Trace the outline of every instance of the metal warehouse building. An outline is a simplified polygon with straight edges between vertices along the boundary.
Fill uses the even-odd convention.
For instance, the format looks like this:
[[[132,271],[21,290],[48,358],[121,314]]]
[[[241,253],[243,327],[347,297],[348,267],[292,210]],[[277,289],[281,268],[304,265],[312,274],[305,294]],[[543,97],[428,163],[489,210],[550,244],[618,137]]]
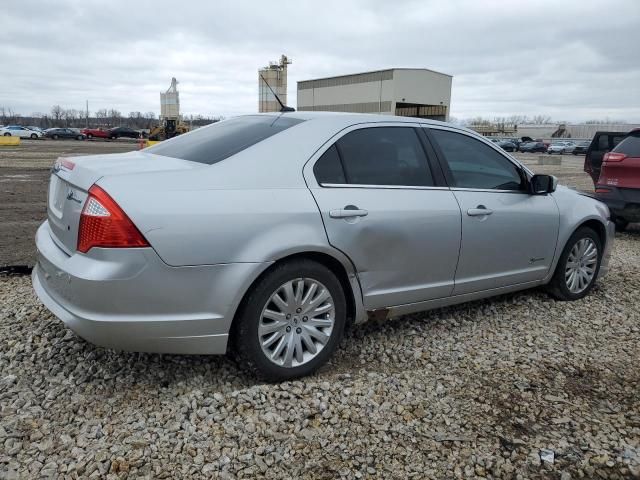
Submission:
[[[449,117],[452,82],[452,76],[426,69],[393,68],[391,69],[309,80],[299,81],[297,85],[297,110],[302,111],[324,111],[366,113],[377,113],[435,119],[446,121]]]

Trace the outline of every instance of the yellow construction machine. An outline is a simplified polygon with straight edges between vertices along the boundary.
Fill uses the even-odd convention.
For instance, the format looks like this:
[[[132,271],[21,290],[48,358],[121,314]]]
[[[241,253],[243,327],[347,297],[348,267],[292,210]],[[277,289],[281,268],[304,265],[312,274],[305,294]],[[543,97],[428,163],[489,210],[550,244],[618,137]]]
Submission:
[[[161,101],[161,108],[160,121],[159,125],[151,129],[149,136],[149,140],[156,141],[161,141],[185,133],[189,131],[189,126],[182,121],[180,116],[179,95],[177,88],[177,79],[174,77],[169,88],[165,93],[160,93]]]

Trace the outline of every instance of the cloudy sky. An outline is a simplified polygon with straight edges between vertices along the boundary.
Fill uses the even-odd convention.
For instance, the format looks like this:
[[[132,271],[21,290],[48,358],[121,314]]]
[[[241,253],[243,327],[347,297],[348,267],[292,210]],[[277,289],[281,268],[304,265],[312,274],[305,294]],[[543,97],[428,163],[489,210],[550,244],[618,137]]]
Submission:
[[[454,75],[451,115],[459,118],[546,114],[557,120],[575,121],[608,118],[640,123],[640,0],[564,0],[515,2],[486,0],[348,1],[159,1],[81,0],[24,1],[3,9],[0,18],[0,105],[25,114],[48,112],[53,104],[82,110],[88,98],[90,111],[113,107],[126,114],[131,111],[159,111],[159,92],[168,88],[172,75],[179,79],[182,113],[229,116],[257,111],[257,70],[284,53],[294,60],[289,72],[289,103],[295,107],[296,81],[305,79],[393,67],[422,67]]]

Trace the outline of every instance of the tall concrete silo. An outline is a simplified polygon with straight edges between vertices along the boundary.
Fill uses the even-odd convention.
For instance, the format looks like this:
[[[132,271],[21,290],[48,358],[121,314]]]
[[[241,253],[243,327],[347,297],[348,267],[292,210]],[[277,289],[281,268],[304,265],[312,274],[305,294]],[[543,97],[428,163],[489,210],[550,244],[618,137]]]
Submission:
[[[278,62],[270,62],[268,66],[259,70],[258,82],[259,86],[259,112],[279,112],[281,109],[281,105],[276,99],[271,90],[277,94],[283,104],[287,106],[287,66],[293,62],[283,54]]]

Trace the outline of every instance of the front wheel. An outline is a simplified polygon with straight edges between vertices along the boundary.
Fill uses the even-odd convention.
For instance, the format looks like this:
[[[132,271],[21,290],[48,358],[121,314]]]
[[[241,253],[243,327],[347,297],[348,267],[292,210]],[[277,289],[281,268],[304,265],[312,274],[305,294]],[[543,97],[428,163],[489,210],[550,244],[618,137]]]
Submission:
[[[243,367],[269,381],[283,381],[311,374],[328,360],[337,347],[343,335],[347,314],[345,295],[340,282],[330,270],[320,263],[305,259],[288,262],[277,266],[261,278],[246,297],[235,321],[233,336],[235,351]]]
[[[38,136],[37,134],[32,134],[31,133],[30,138],[35,140],[36,138],[37,140]]]
[[[56,140],[60,137],[58,135],[54,135],[53,134],[52,139]]]
[[[593,287],[599,271],[602,254],[602,245],[599,237],[595,231],[587,227],[580,227],[568,240],[558,262],[554,275],[548,286],[550,292],[557,300],[576,300],[585,297]]]
[[[7,132],[8,133],[4,133],[4,136],[11,136],[11,134]]]

